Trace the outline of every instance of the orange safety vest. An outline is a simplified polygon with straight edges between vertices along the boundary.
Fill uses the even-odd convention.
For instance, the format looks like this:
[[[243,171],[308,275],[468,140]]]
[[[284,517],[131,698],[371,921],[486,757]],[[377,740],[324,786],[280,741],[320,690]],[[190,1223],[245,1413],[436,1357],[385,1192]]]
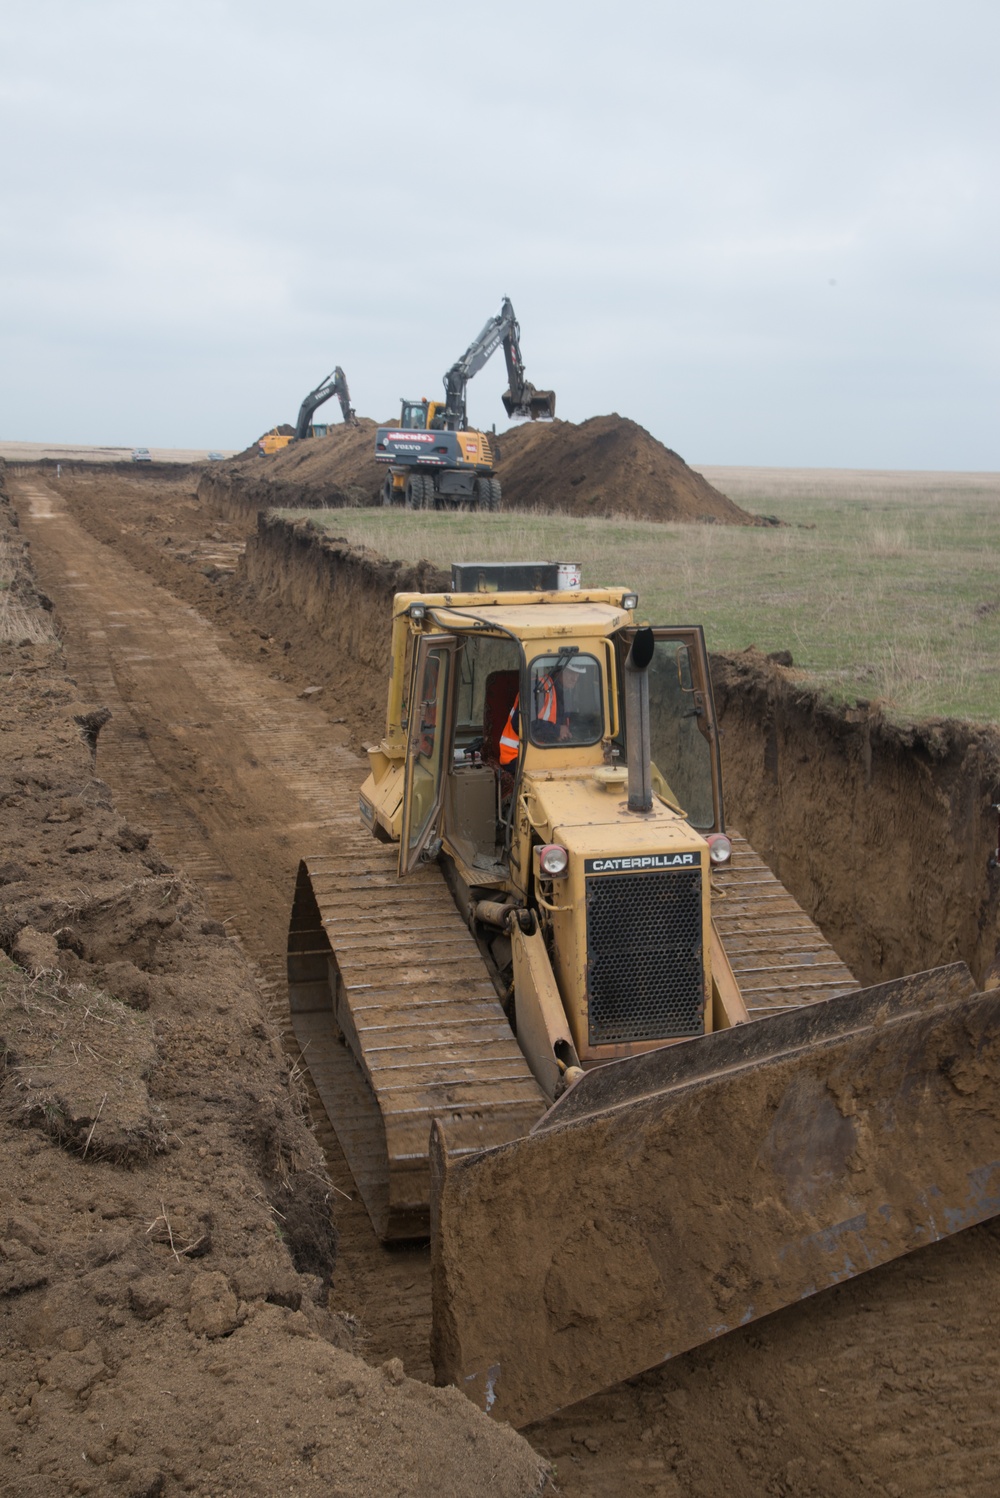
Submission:
[[[512,763],[518,756],[520,744],[518,728],[515,723],[515,717],[519,718],[519,692],[510,711],[507,722],[499,739],[499,761],[502,766]]]
[[[547,675],[538,681],[536,685],[536,701],[540,704],[536,716],[537,720],[555,725],[557,721],[557,703],[556,688],[551,676]]]

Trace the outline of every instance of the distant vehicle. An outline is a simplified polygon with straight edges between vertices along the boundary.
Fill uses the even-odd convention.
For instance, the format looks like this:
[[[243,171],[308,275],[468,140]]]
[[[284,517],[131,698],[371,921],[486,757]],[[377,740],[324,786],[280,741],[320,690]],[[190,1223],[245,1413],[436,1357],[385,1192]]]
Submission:
[[[151,455],[149,449],[145,447],[137,447],[131,451],[131,460],[134,462],[151,462]]]
[[[206,458],[211,461],[220,461],[224,460],[224,454],[217,451],[209,451]]]
[[[290,428],[287,433],[279,432],[276,427],[259,439],[257,446],[263,455],[272,455],[284,449],[293,439],[293,434]]]

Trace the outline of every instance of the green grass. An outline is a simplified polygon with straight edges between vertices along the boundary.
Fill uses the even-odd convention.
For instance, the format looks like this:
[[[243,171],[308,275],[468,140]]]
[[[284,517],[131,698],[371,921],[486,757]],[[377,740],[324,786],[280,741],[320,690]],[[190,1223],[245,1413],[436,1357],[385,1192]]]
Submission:
[[[285,511],[289,515],[307,514],[327,530],[393,558],[425,558],[445,568],[453,561],[555,559],[582,563],[584,584],[637,588],[641,615],[653,623],[702,623],[711,650],[790,650],[797,670],[836,700],[879,699],[892,717],[903,719],[942,715],[996,723],[1000,716],[1000,475],[853,473],[829,471],[708,469],[705,475],[747,510],[779,517],[782,527],[750,528],[587,519],[513,512],[499,515],[412,513],[394,510]]]

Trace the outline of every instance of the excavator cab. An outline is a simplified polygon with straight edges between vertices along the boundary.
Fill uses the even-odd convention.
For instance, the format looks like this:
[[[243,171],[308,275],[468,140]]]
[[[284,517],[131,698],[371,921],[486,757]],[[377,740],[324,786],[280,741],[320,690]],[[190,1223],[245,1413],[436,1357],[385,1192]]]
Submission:
[[[418,402],[402,400],[401,407],[400,429],[424,431],[428,425],[428,402],[424,400]]]

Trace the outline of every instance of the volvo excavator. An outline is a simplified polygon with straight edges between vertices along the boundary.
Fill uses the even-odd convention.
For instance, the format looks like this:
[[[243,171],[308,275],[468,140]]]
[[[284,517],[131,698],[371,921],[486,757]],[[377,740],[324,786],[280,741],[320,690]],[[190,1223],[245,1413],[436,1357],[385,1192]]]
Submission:
[[[312,419],[316,410],[333,396],[337,396],[345,425],[352,426],[358,425],[356,413],[350,403],[350,395],[345,374],[341,366],[336,366],[332,373],[304,398],[297,417],[294,439],[301,440],[310,436]]]
[[[378,428],[376,439],[376,460],[388,466],[382,492],[385,506],[399,502],[412,509],[469,507],[496,511],[502,507],[502,487],[493,470],[498,457],[495,436],[468,429],[466,394],[468,382],[503,344],[509,384],[501,399],[509,417],[551,420],[555,414],[555,392],[537,389],[526,378],[520,351],[520,331],[511,302],[505,296],[499,313],[489,319],[472,343],[444,376],[445,400],[402,401],[399,426]]]
[[[570,570],[484,564],[456,569],[451,592],[394,598],[386,728],[359,789],[359,824],[300,865],[289,936],[288,979],[294,1031],[378,1234],[384,1241],[431,1237],[435,1376],[519,1427],[730,1330],[1000,1212],[1000,990],[980,992],[963,963],[862,988],[830,943],[743,836],[726,824],[717,718],[702,629],[640,624],[637,595],[623,588],[584,588]]]

